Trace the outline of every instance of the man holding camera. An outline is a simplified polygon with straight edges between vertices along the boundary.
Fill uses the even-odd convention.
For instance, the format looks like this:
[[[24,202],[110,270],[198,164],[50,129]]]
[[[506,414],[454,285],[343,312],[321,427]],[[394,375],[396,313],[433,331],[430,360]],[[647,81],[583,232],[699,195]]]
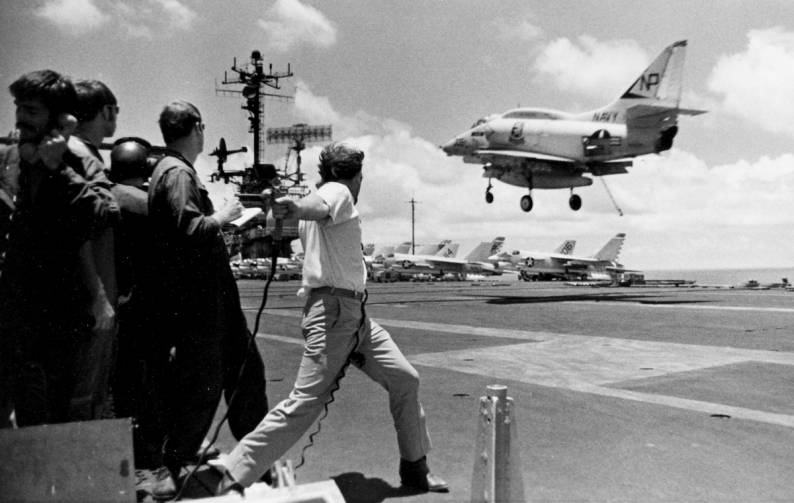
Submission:
[[[218,488],[220,494],[241,490],[253,483],[300,438],[318,417],[331,398],[350,362],[388,391],[390,409],[396,431],[400,455],[399,474],[403,486],[425,491],[447,492],[448,484],[428,470],[426,455],[430,448],[430,439],[425,423],[425,415],[418,397],[419,374],[403,355],[387,331],[369,318],[365,311],[366,291],[366,273],[361,248],[361,225],[356,205],[361,186],[364,152],[346,143],[332,143],[321,151],[319,168],[321,181],[316,192],[296,201],[286,197],[277,198],[272,206],[275,219],[300,218],[300,236],[305,252],[302,293],[307,297],[301,325],[305,341],[303,356],[293,389],[289,396],[271,410],[254,431],[247,435],[227,457],[225,475]]]

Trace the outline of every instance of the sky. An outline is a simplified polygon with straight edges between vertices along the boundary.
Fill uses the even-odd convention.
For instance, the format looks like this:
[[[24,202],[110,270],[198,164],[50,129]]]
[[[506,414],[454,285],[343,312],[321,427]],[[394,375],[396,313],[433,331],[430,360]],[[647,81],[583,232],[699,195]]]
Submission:
[[[0,79],[5,87],[26,71],[48,68],[76,77],[103,80],[117,96],[121,110],[116,137],[139,136],[161,145],[156,119],[164,104],[178,98],[196,103],[207,125],[205,154],[224,137],[230,149],[248,145],[250,153],[231,157],[227,169],[250,164],[251,137],[242,98],[217,92],[221,84],[235,57],[241,65],[258,49],[274,71],[285,71],[288,63],[295,76],[281,81],[281,92],[295,99],[266,102],[266,128],[302,123],[332,126],[334,139],[354,142],[365,151],[364,185],[359,201],[365,243],[394,244],[411,239],[411,200],[415,199],[415,242],[459,241],[461,255],[482,241],[505,235],[505,249],[551,250],[565,239],[577,239],[577,254],[592,254],[617,233],[628,235],[619,260],[628,267],[645,270],[793,266],[794,261],[794,4],[790,0],[720,1],[671,0],[664,2],[611,1],[335,0],[216,1],[212,0],[0,0]],[[670,152],[638,158],[628,174],[604,177],[621,217],[600,180],[577,191],[584,203],[577,213],[568,208],[568,190],[534,190],[535,207],[529,214],[519,210],[519,199],[527,190],[494,181],[494,204],[484,203],[486,183],[480,167],[446,155],[437,147],[468,128],[478,118],[519,106],[537,106],[579,113],[603,106],[619,96],[666,45],[688,39],[682,107],[709,110],[706,115],[679,118],[679,133]],[[317,182],[316,161],[321,145],[312,145],[303,152],[303,166],[310,182]],[[0,132],[14,130],[13,99],[0,100]],[[284,167],[286,146],[268,144],[264,159]],[[233,195],[233,185],[207,184],[216,202]],[[206,182],[215,166],[214,158],[201,155],[197,164]]]

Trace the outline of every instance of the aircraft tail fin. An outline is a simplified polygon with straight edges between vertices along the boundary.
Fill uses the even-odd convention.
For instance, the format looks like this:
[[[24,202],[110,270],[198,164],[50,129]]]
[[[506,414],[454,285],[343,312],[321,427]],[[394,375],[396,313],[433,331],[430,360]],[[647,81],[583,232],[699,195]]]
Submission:
[[[558,247],[554,251],[554,253],[565,255],[572,255],[576,244],[576,240],[566,240]]]
[[[394,253],[396,253],[407,254],[411,252],[411,242],[401,242],[396,248],[395,246]]]
[[[624,93],[619,100],[650,99],[665,103],[677,108],[681,98],[683,65],[687,43],[686,39],[676,42],[665,48]]]
[[[466,255],[465,260],[472,262],[486,262],[490,256],[497,254],[501,248],[505,238],[503,237],[498,237],[489,242],[482,242],[473,249]]]
[[[654,115],[673,113],[673,120],[677,114],[688,115],[696,115],[705,112],[697,110],[683,109],[679,108],[682,93],[683,71],[687,40],[682,40],[674,43],[665,48],[649,66],[641,73],[627,90],[615,101],[605,107],[593,112],[591,116],[610,116],[609,114],[623,114],[621,121],[628,122],[639,115],[648,115],[649,108],[656,108]],[[640,113],[636,108],[632,115],[631,110],[638,106],[648,107]],[[590,118],[591,113],[585,115]]]
[[[371,256],[375,259],[381,259],[389,257],[393,257],[395,252],[396,248],[395,246],[382,246],[372,252]]]
[[[435,255],[440,257],[453,258],[457,255],[457,252],[459,247],[459,243],[452,243],[448,240],[446,240],[445,244],[439,249]]]
[[[439,251],[446,245],[451,242],[448,238],[437,243],[427,244],[417,248],[416,253],[418,255],[435,255]]]
[[[616,261],[622,248],[625,237],[625,233],[619,233],[607,242],[605,246],[595,254],[593,258],[604,261],[612,262]]]
[[[498,236],[493,240],[491,244],[491,248],[489,251],[489,256],[491,255],[498,254],[501,250],[503,246],[505,239],[506,238],[502,236]]]

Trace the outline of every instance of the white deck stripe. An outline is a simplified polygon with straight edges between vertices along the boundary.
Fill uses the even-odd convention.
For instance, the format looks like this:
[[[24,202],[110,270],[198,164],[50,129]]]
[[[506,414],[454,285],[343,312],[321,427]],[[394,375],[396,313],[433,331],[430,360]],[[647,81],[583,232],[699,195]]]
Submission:
[[[657,304],[651,303],[606,301],[587,300],[588,301],[564,301],[560,303],[573,304],[595,304],[603,306],[613,306],[636,307],[655,308],[709,310],[736,311],[765,312],[774,312],[794,314],[794,308],[772,307],[734,306],[704,305],[705,304],[667,304],[661,303]]]

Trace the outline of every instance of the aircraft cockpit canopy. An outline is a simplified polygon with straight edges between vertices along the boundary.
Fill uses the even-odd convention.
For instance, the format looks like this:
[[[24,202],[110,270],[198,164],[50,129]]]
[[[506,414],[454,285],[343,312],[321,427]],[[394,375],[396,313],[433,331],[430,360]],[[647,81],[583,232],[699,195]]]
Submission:
[[[486,118],[484,117],[479,119],[474,123],[473,123],[470,129],[473,129],[482,124],[484,124],[488,122]]]
[[[473,129],[483,124],[485,124],[496,118],[500,117],[500,115],[498,114],[494,114],[484,117],[483,117],[474,122],[470,128],[471,129]]]
[[[506,119],[523,119],[546,120],[560,120],[564,118],[561,116],[548,111],[534,110],[514,110],[505,113],[502,117]]]

